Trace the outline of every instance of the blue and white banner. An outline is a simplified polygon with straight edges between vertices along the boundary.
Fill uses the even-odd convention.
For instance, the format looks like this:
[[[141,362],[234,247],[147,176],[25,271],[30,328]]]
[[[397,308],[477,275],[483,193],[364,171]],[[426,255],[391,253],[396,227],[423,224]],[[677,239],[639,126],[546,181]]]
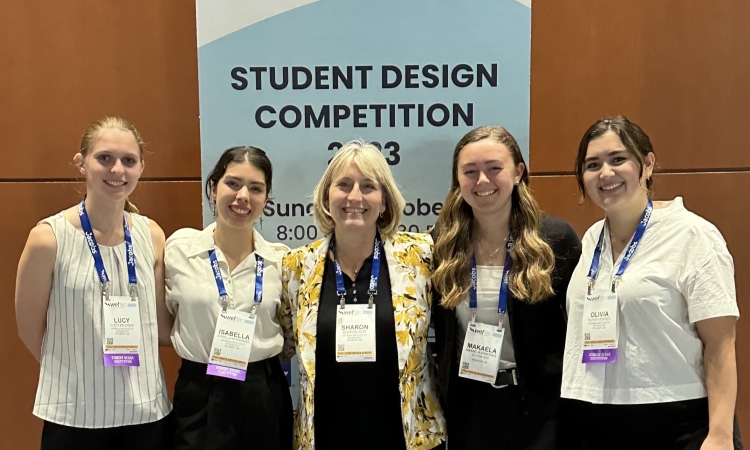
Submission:
[[[274,191],[266,209],[262,234],[271,241],[282,241],[293,247],[321,237],[310,216],[313,189],[334,152],[346,141],[358,138],[379,143],[407,202],[401,229],[423,231],[435,222],[450,184],[453,148],[460,137],[472,128],[486,124],[501,124],[512,132],[525,152],[528,147],[531,13],[528,1],[502,0],[419,0],[405,2],[401,0],[197,0],[202,161],[203,180],[225,149],[238,145],[253,145],[266,150],[274,166]],[[213,220],[204,198],[204,222]]]
[[[358,138],[379,143],[407,202],[401,229],[424,232],[436,220],[451,181],[452,154],[455,144],[469,129],[486,124],[502,124],[516,136],[528,162],[531,0],[411,0],[197,0],[198,47],[203,181],[225,149],[239,145],[252,145],[266,150],[274,166],[273,193],[264,213],[263,237],[295,247],[321,237],[310,216],[313,190],[334,152],[345,142]],[[284,367],[297,403],[298,376],[288,363]],[[214,220],[204,199],[204,224]]]

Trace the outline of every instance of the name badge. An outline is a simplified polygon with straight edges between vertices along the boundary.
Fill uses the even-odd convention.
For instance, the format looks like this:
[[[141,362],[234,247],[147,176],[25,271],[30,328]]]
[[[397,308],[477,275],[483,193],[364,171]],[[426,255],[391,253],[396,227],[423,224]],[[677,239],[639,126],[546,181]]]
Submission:
[[[376,319],[376,305],[360,304],[362,305],[347,304],[344,309],[337,307],[336,334],[336,362],[376,362],[376,334],[375,329]]]
[[[582,362],[586,364],[595,363],[611,363],[616,362],[618,342],[618,298],[616,292],[597,295],[587,295],[583,312],[583,353]]]
[[[207,374],[243,381],[246,376],[246,370],[250,356],[256,322],[256,318],[248,312],[228,310],[220,312],[217,322],[211,348]]]
[[[498,326],[479,323],[472,320],[468,325],[462,350],[459,368],[459,376],[478,381],[494,384],[497,376],[504,333],[504,329],[498,330]]]
[[[137,297],[123,296],[110,296],[102,302],[104,326],[103,360],[105,366],[139,366],[139,352],[141,325]]]

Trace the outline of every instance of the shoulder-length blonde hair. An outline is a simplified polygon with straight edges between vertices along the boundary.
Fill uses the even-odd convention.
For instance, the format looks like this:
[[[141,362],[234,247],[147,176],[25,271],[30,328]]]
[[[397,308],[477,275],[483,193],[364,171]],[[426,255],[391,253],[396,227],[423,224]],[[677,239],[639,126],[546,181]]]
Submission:
[[[380,150],[371,144],[367,144],[361,140],[355,140],[347,143],[336,153],[314,190],[313,197],[314,210],[313,215],[319,227],[324,234],[332,233],[335,225],[331,217],[329,209],[329,190],[335,176],[352,165],[356,165],[363,175],[376,181],[381,189],[385,210],[376,222],[377,227],[381,234],[387,237],[392,237],[397,232],[403,210],[405,206],[405,201],[393,177],[390,169]]]
[[[490,139],[507,147],[511,153],[515,164],[525,163],[516,139],[504,128],[499,126],[482,126],[469,132],[459,142],[454,149],[452,183],[436,225],[439,234],[434,251],[437,268],[433,274],[433,284],[442,296],[441,304],[448,308],[456,308],[466,297],[470,287],[470,264],[474,249],[475,232],[473,211],[461,195],[458,177],[458,161],[460,153],[466,145],[486,139]],[[554,293],[551,284],[551,273],[554,266],[554,255],[551,248],[540,235],[541,212],[528,186],[529,181],[528,170],[524,170],[519,183],[513,189],[509,228],[515,240],[511,253],[513,263],[508,282],[510,291],[515,298],[532,304],[544,300]]]

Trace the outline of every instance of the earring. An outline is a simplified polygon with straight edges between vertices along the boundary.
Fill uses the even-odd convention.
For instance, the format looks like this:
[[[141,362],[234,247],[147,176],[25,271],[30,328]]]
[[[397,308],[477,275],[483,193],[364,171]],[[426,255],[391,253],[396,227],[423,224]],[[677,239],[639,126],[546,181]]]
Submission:
[[[262,213],[259,220],[260,222],[260,228],[262,231],[263,227],[263,216]]]
[[[382,211],[379,215],[379,219],[380,217],[382,220],[383,216],[383,212]]]
[[[215,220],[217,216],[217,210],[216,206],[215,199],[211,198],[210,200],[209,198],[209,208],[211,211],[214,217]]]

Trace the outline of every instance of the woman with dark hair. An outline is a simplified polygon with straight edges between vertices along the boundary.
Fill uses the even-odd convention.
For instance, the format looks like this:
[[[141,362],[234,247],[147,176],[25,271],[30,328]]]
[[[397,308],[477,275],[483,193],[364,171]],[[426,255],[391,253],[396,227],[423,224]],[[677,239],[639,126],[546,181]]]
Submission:
[[[272,165],[264,151],[254,147],[234,147],[224,152],[206,180],[206,194],[216,220],[202,231],[188,228],[176,231],[166,242],[166,305],[175,323],[161,323],[162,341],[168,342],[170,337],[182,362],[175,388],[175,449],[231,449],[259,448],[273,450],[290,449],[292,445],[292,403],[285,376],[280,365],[280,355],[291,357],[291,323],[285,323],[281,313],[281,260],[288,247],[282,244],[266,242],[252,226],[262,213],[272,187]]]
[[[163,263],[164,233],[154,221],[140,214],[128,198],[136,187],[144,167],[141,136],[133,125],[120,117],[106,117],[91,124],[83,136],[79,151],[72,159],[86,181],[86,195],[80,203],[41,221],[31,231],[18,266],[15,302],[19,336],[40,364],[40,374],[33,414],[44,420],[41,449],[125,449],[158,450],[170,448],[171,430],[168,425],[170,404],[158,353],[157,303],[163,300]]]
[[[471,131],[457,143],[453,157],[452,184],[433,232],[436,269],[433,274],[433,307],[441,402],[447,413],[449,450],[516,449],[554,449],[566,322],[564,302],[568,281],[580,254],[580,241],[574,230],[564,220],[542,214],[528,186],[528,173],[518,144],[506,128],[484,125]]]
[[[655,156],[650,139],[641,128],[623,116],[598,120],[586,131],[579,146],[575,167],[579,190],[605,211],[605,218],[592,226],[583,237],[583,254],[574,272],[567,293],[569,320],[566,341],[562,392],[569,421],[564,431],[566,448],[587,449],[725,449],[742,448],[732,435],[737,385],[735,349],[735,322],[738,317],[732,257],[718,228],[685,208],[680,197],[667,201],[651,200]]]

